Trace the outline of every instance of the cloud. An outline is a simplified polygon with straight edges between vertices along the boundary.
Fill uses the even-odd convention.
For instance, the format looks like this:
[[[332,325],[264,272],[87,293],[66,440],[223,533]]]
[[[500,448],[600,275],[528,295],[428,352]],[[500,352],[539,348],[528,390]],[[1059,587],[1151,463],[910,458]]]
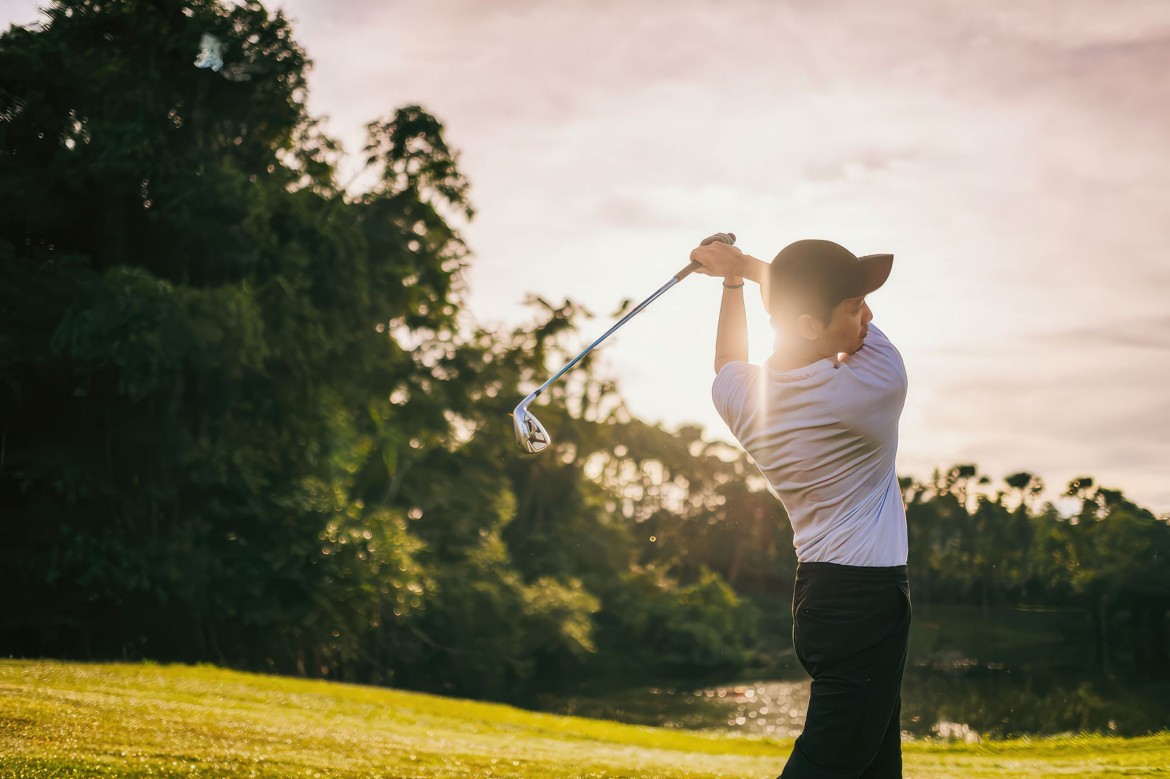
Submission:
[[[681,227],[680,220],[670,218],[659,212],[644,200],[634,197],[616,195],[603,198],[598,204],[594,212],[597,220],[602,223],[621,228],[642,228]]]
[[[1095,350],[1109,359],[1116,359],[1114,348],[1133,348],[1158,351],[1170,351],[1170,315],[1152,315],[1123,319],[1117,319],[1094,326],[1085,325],[1053,332],[1032,333],[1027,338],[1040,348],[1069,347],[1070,351],[1081,349]],[[1170,381],[1170,365],[1164,368],[1166,380]]]
[[[1089,473],[1164,512],[1170,505],[1162,501],[1167,489],[1165,464],[1170,463],[1170,441],[1165,434],[1170,414],[1170,397],[1162,389],[1170,379],[1170,367],[1137,358],[1145,350],[1132,350],[1129,359],[1121,359],[1114,347],[1085,345],[1062,352],[1070,358],[1054,364],[1046,356],[1050,350],[1033,348],[1031,340],[999,357],[1005,369],[995,373],[962,372],[940,364],[933,376],[912,376],[912,381],[930,383],[930,391],[918,393],[907,416],[919,420],[914,431],[905,431],[903,448],[917,450],[908,454],[920,459],[934,437],[947,442],[948,451],[1000,470],[1037,470],[1050,480]],[[1072,339],[1062,336],[1056,341],[1067,344]]]

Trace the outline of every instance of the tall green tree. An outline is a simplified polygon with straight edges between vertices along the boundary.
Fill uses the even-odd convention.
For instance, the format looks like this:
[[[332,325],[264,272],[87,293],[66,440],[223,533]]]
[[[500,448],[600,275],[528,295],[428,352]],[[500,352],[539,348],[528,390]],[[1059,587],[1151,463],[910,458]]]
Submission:
[[[287,18],[256,3],[59,1],[39,28],[13,27],[0,38],[0,232],[5,300],[0,365],[3,391],[3,575],[26,596],[5,618],[5,629],[22,649],[208,658],[316,673],[358,653],[361,630],[421,606],[422,574],[412,560],[422,543],[408,535],[406,514],[353,494],[354,472],[371,447],[391,452],[401,425],[385,391],[420,371],[395,328],[453,332],[453,284],[465,249],[439,212],[467,212],[466,186],[432,116],[409,106],[370,126],[369,164],[381,181],[358,201],[342,192],[333,175],[338,149],[305,111],[307,56],[295,42]],[[206,35],[222,43],[222,71],[193,66]]]

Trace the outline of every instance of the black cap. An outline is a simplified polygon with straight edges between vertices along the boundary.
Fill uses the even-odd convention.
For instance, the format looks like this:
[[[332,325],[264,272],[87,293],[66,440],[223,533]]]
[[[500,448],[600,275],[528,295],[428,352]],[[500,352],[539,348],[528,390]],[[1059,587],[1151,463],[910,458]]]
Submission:
[[[840,245],[830,241],[810,239],[797,241],[784,248],[772,261],[769,274],[769,304],[772,315],[781,310],[789,312],[796,316],[807,313],[816,315],[827,321],[834,307],[843,300],[869,294],[883,285],[892,270],[893,254],[868,255],[859,258]]]

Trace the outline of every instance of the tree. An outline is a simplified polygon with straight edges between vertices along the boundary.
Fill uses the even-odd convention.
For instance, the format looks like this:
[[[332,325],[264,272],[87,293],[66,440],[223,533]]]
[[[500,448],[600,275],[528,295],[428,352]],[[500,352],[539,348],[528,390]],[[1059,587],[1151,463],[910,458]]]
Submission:
[[[347,197],[334,180],[337,144],[323,135],[304,108],[306,59],[283,16],[253,2],[224,6],[214,2],[96,2],[59,0],[39,29],[12,28],[0,38],[0,241],[5,300],[0,359],[5,460],[0,479],[5,583],[28,596],[4,620],[21,651],[205,659],[321,674],[361,655],[364,631],[423,606],[427,577],[414,560],[423,547],[409,532],[406,513],[367,500],[355,475],[373,449],[388,467],[409,423],[387,398],[386,387],[423,379],[398,326],[435,334],[453,332],[461,242],[438,212],[468,212],[465,183],[434,119],[413,105],[371,126],[371,164],[384,175],[359,201]],[[191,64],[204,34],[220,39],[235,80]]]

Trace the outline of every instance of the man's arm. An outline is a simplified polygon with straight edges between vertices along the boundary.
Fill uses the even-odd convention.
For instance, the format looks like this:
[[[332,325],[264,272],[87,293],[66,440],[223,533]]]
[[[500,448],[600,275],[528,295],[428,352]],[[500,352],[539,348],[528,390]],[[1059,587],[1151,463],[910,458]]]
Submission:
[[[719,316],[716,345],[716,354],[714,367],[717,374],[726,363],[737,360],[744,361],[748,360],[748,345],[746,315],[743,297],[743,287],[729,288],[728,284],[744,284],[741,278],[734,276],[725,277],[722,301]]]
[[[756,282],[762,285],[766,283],[770,265],[763,261],[743,253],[737,260],[735,269],[737,274],[742,277]]]
[[[748,349],[746,315],[742,292],[744,279],[750,279],[764,286],[767,282],[769,265],[751,256],[744,254],[737,248],[721,243],[716,242],[697,248],[691,254],[691,259],[700,263],[701,267],[697,272],[707,275],[723,277],[724,288],[717,333],[715,367],[716,374],[728,362],[748,359]]]
[[[736,272],[742,277],[754,281],[760,285],[760,292],[765,311],[770,309],[768,292],[769,286],[769,274],[770,264],[749,255],[743,254],[736,263]]]

